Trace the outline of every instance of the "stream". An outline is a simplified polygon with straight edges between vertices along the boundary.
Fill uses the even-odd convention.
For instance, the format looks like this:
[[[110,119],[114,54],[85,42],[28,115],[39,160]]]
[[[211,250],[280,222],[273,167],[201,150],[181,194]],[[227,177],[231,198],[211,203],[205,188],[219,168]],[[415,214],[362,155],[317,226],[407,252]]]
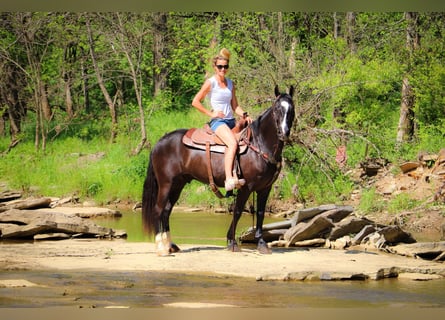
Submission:
[[[298,308],[303,307],[320,308],[416,307],[445,308],[445,280],[416,281],[403,279],[388,279],[376,281],[309,281],[304,282],[280,281],[256,281],[251,279],[209,274],[193,274],[193,270],[186,274],[164,272],[140,271],[135,272],[109,271],[99,273],[92,271],[41,271],[9,270],[0,272],[0,279],[23,279],[37,285],[25,287],[0,287],[0,308],[57,307],[95,308],[118,307],[141,308],[162,308],[171,306],[189,304],[233,306],[247,308]],[[174,212],[171,217],[171,230],[174,240],[180,247],[182,243],[225,245],[225,236],[232,216],[207,213],[190,213]],[[128,235],[127,241],[153,241],[142,232],[140,213],[125,212],[120,219],[95,219],[97,224],[127,231]],[[237,234],[252,225],[253,221],[250,215],[242,216]],[[277,221],[269,217],[265,223]]]

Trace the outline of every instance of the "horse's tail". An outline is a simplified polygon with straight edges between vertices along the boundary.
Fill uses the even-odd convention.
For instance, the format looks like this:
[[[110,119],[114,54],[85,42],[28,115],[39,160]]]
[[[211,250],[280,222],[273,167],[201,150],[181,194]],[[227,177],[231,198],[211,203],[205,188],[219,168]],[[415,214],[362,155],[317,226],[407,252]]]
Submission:
[[[150,162],[148,167],[146,176],[143,187],[142,204],[142,221],[143,227],[146,232],[151,235],[156,233],[155,226],[159,224],[160,219],[159,215],[155,214],[154,209],[156,203],[158,192],[158,183],[155,176],[152,163],[152,158],[150,155]]]

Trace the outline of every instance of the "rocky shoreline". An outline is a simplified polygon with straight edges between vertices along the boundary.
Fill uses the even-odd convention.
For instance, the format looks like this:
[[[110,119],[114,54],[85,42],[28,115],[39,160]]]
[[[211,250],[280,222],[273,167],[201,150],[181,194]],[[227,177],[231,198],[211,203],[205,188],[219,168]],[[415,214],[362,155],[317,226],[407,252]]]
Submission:
[[[71,200],[43,198],[39,199],[9,200],[0,204],[0,225],[2,254],[0,258],[0,270],[126,270],[131,271],[142,270],[189,273],[211,273],[254,278],[261,281],[278,280],[293,281],[358,280],[379,280],[387,278],[409,278],[417,280],[445,279],[445,241],[431,242],[418,242],[406,232],[395,226],[383,226],[364,218],[356,217],[351,206],[327,205],[299,210],[288,215],[288,219],[273,225],[265,226],[267,240],[273,249],[273,255],[262,255],[247,245],[254,229],[241,236],[243,250],[239,254],[227,251],[224,247],[187,244],[181,246],[181,252],[164,259],[156,256],[153,243],[133,243],[125,241],[126,231],[111,230],[94,224],[90,218],[97,216],[119,216],[121,212],[112,209],[73,205]]]

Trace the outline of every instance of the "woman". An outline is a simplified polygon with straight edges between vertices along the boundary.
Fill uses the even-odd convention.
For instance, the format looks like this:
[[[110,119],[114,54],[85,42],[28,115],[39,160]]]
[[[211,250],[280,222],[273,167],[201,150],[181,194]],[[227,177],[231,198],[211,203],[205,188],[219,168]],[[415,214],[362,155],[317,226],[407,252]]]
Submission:
[[[235,91],[235,86],[232,81],[225,76],[229,69],[230,52],[224,48],[213,58],[212,64],[215,74],[204,82],[201,88],[192,101],[192,105],[201,112],[207,115],[211,118],[210,127],[220,139],[224,142],[227,147],[225,153],[225,190],[230,191],[237,187],[241,186],[245,183],[245,179],[239,179],[233,171],[233,165],[238,146],[238,142],[231,130],[236,124],[234,114],[238,115],[246,119],[249,124],[253,121],[238,104]],[[207,95],[210,98],[211,111],[203,106],[202,102]]]

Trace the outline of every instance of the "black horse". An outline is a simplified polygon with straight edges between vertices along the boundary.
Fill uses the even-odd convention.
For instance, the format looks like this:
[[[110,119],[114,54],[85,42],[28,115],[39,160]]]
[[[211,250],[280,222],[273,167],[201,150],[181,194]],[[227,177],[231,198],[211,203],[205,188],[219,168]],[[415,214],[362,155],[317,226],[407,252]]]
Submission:
[[[246,180],[246,184],[237,191],[233,214],[233,219],[227,233],[228,249],[234,251],[240,251],[235,238],[236,227],[250,194],[255,191],[257,195],[256,226],[255,238],[258,242],[258,250],[262,253],[271,253],[262,236],[262,232],[266,203],[273,184],[276,180],[281,168],[282,150],[285,142],[289,136],[295,114],[294,104],[292,98],[295,88],[290,87],[289,93],[280,93],[277,85],[275,91],[276,99],[272,106],[263,112],[250,126],[251,133],[246,142],[248,146],[247,151],[238,156],[241,176]],[[142,205],[142,220],[144,228],[148,233],[155,235],[157,255],[167,255],[180,250],[171,240],[169,221],[170,214],[185,185],[194,179],[208,184],[211,180],[208,174],[208,159],[205,151],[187,146],[181,141],[188,129],[180,129],[164,135],[152,149],[146,177],[143,188]],[[212,153],[211,160],[212,175],[216,186],[220,187],[224,186],[224,153]]]

